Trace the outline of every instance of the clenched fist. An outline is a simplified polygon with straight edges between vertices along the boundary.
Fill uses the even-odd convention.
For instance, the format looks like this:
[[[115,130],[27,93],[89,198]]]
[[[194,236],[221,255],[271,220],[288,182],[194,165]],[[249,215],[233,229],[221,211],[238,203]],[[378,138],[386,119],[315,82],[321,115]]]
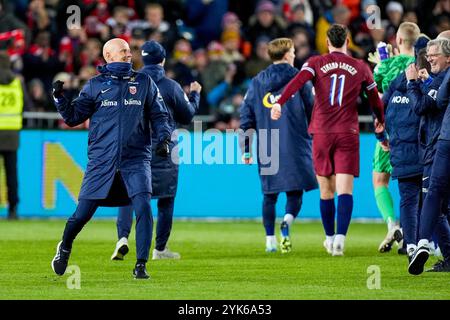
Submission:
[[[274,120],[278,120],[281,116],[281,105],[277,103],[273,104],[273,105],[271,109],[271,118]]]
[[[202,86],[196,81],[195,81],[190,84],[190,92],[196,91],[196,92],[200,93],[202,88]]]

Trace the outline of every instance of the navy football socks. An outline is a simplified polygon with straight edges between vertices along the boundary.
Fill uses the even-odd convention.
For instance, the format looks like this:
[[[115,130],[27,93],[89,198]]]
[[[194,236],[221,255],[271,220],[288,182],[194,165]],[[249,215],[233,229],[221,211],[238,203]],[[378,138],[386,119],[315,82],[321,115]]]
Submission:
[[[334,199],[330,199],[326,200],[320,199],[320,210],[324,229],[327,236],[333,236],[335,233],[334,228],[335,230],[335,206]]]
[[[351,219],[353,207],[353,198],[351,194],[343,194],[338,196],[337,222],[337,234],[339,234],[346,235]]]

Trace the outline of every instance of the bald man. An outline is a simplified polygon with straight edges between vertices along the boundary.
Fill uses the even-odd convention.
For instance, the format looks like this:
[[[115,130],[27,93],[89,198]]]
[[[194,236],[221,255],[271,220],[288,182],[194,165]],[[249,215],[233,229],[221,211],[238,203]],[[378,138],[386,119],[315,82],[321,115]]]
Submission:
[[[450,30],[447,30],[442,32],[438,35],[437,39],[445,39],[450,40]]]
[[[150,205],[151,191],[151,156],[152,144],[151,135],[152,129],[157,137],[157,154],[167,157],[169,153],[169,144],[171,131],[168,125],[168,112],[155,84],[148,75],[132,70],[130,48],[126,41],[117,38],[108,41],[103,48],[103,55],[107,64],[98,68],[99,74],[88,81],[75,100],[70,101],[63,96],[63,82],[58,81],[53,84],[53,94],[56,107],[68,126],[76,126],[90,118],[88,142],[88,162],[78,199],[78,204],[74,214],[67,221],[61,242],[58,243],[55,257],[52,261],[52,268],[56,274],[63,275],[67,267],[74,239],[93,215],[99,206],[123,206],[131,203],[136,213],[136,250],[137,260],[133,273],[136,279],[149,279],[146,268],[152,236],[153,223]]]

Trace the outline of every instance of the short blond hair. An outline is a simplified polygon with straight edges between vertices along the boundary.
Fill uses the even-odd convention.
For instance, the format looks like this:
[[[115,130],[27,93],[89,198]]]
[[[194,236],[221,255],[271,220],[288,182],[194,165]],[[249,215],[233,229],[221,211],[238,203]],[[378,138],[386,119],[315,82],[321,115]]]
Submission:
[[[284,56],[294,45],[292,40],[288,38],[278,38],[269,42],[268,47],[268,52],[269,56],[272,61],[273,62],[282,60]]]
[[[406,42],[406,44],[412,48],[414,44],[419,36],[421,31],[417,24],[410,22],[404,22],[400,24],[400,25],[397,32],[401,38],[402,39]]]

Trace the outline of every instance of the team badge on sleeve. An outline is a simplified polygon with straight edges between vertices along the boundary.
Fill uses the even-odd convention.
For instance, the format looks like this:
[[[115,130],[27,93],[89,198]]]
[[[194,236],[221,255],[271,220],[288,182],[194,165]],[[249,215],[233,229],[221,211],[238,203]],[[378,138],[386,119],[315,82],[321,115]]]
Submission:
[[[129,87],[129,91],[132,95],[136,94],[137,90],[136,86],[131,86]]]

